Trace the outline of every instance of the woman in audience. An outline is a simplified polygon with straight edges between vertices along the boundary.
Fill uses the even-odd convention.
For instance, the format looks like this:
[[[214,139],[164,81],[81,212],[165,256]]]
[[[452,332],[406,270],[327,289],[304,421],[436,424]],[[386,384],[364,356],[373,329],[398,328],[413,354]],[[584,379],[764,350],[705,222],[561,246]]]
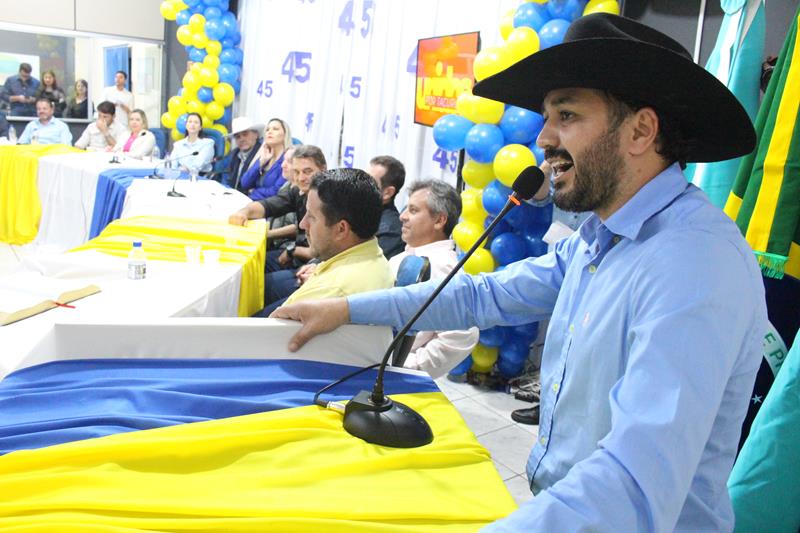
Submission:
[[[42,81],[35,93],[35,98],[48,98],[53,104],[55,109],[54,116],[58,117],[62,117],[66,104],[65,92],[58,86],[54,71],[48,70],[43,73],[42,77]]]
[[[86,80],[82,79],[78,79],[75,83],[74,90],[74,96],[69,101],[64,116],[67,118],[77,118],[84,119],[89,118],[88,103],[88,84]]]
[[[130,133],[126,132],[118,138],[113,150],[115,152],[122,152],[133,158],[140,159],[151,156],[156,142],[155,137],[148,129],[148,123],[146,115],[144,111],[140,109],[133,109],[129,115],[129,121],[128,125]]]
[[[264,132],[264,140],[258,155],[258,161],[242,176],[241,185],[252,200],[259,200],[274,196],[285,182],[281,169],[285,152],[292,144],[292,138],[288,124],[281,119],[273,118],[268,122]]]
[[[214,143],[212,139],[203,137],[202,130],[202,121],[201,116],[197,113],[189,113],[186,120],[186,137],[175,143],[172,150],[171,160],[176,162],[181,168],[191,173],[196,173],[211,171],[211,162],[214,156]]]

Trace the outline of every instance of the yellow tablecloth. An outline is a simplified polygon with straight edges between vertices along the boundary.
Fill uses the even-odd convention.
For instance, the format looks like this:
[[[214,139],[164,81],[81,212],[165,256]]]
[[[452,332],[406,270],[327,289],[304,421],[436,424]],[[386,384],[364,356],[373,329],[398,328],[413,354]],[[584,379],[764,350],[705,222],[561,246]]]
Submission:
[[[95,250],[115,256],[127,256],[134,240],[141,240],[148,259],[168,261],[186,261],[186,245],[199,245],[205,250],[220,250],[220,262],[242,264],[242,275],[238,311],[240,316],[250,316],[263,307],[264,281],[264,272],[266,253],[266,224],[264,220],[252,220],[247,227],[234,226],[222,221],[153,216],[142,216],[116,220],[107,226],[98,237],[72,250]]]
[[[11,145],[9,146],[0,146],[0,242],[6,242],[10,244],[22,244],[32,241],[37,235],[41,212],[37,183],[39,157],[82,151],[66,145]]]

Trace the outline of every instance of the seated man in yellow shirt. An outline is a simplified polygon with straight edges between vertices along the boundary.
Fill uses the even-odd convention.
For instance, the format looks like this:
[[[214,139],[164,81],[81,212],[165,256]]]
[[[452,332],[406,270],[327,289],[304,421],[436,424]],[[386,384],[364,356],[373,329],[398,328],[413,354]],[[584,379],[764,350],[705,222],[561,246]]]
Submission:
[[[302,267],[297,272],[298,288],[284,301],[290,303],[302,300],[345,296],[361,292],[392,287],[394,276],[375,236],[379,226],[382,211],[381,194],[374,179],[367,173],[359,169],[341,168],[325,171],[315,176],[309,190],[306,205],[306,213],[300,224],[300,228],[306,231],[312,255],[318,259],[319,263]],[[265,316],[285,302],[278,301],[266,308],[261,314]]]

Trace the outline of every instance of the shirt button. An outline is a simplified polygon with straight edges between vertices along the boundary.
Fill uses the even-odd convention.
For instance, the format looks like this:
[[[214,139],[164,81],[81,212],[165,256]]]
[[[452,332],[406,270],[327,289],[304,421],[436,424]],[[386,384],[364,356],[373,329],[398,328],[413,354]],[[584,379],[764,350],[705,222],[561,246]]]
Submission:
[[[597,269],[597,267],[593,264],[592,264],[588,267],[588,271],[591,273],[595,273]]]
[[[613,239],[613,243],[616,244],[620,242],[621,238],[618,236],[614,236]]]
[[[545,436],[541,436],[539,440],[540,444],[542,445],[546,445],[547,441],[547,437]]]
[[[569,331],[572,332],[574,332],[575,328],[573,324],[572,323],[569,327]]]
[[[560,387],[560,384],[558,383],[554,383],[552,387],[552,389],[554,392],[558,392]]]

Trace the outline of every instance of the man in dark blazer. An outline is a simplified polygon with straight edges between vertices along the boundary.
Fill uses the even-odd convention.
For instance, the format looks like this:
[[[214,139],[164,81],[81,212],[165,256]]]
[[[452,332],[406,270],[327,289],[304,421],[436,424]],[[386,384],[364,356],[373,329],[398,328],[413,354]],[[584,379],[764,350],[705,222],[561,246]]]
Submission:
[[[229,135],[235,142],[236,146],[231,152],[229,165],[222,177],[222,183],[227,186],[244,192],[240,186],[240,179],[251,165],[261,143],[260,132],[263,127],[262,125],[253,123],[248,117],[238,117],[233,120],[231,132]]]

